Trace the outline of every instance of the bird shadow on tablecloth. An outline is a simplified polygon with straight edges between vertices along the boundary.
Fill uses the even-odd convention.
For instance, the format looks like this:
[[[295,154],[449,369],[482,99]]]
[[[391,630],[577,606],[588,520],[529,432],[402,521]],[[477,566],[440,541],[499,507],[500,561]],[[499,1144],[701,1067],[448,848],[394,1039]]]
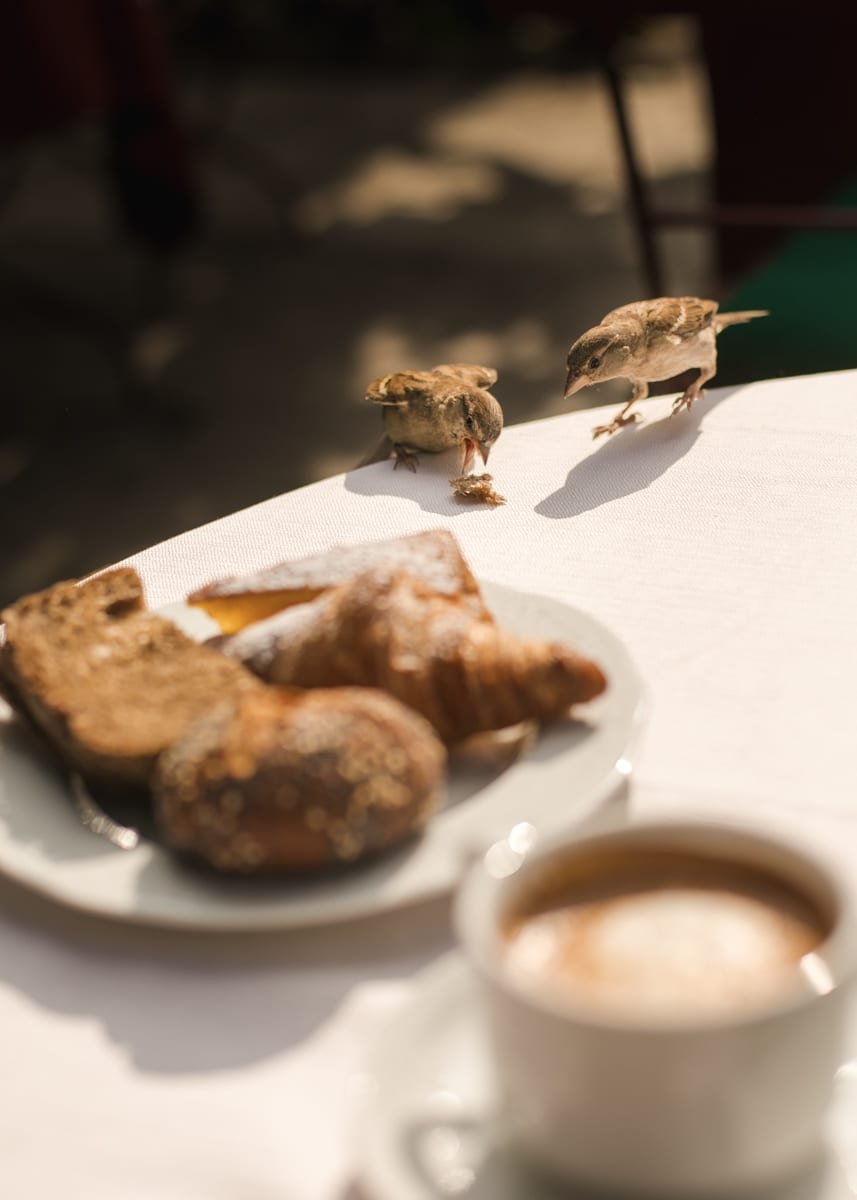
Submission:
[[[365,496],[389,495],[412,501],[424,510],[447,518],[485,510],[483,505],[456,498],[451,491],[450,480],[461,474],[458,450],[438,454],[421,453],[416,473],[403,467],[395,468],[392,460],[362,468],[356,468],[346,473],[344,481],[346,490],[354,494]]]
[[[720,389],[707,393],[687,412],[638,423],[610,437],[589,455],[571,468],[564,486],[546,497],[536,505],[535,512],[546,518],[561,519],[577,516],[647,488],[688,453],[701,435],[700,425],[702,418],[717,405],[739,389],[734,387]],[[663,403],[667,407],[670,401],[664,396]]]

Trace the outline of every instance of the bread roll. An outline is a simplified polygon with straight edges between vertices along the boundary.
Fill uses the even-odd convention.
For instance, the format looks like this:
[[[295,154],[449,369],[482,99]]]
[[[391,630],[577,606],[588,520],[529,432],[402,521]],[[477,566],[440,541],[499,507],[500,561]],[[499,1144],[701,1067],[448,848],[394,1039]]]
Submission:
[[[244,696],[196,723],[184,738],[160,758],[153,785],[156,820],[169,846],[189,854],[224,872],[310,871],[329,864],[353,862],[393,846],[420,832],[441,800],[446,755],[427,722],[394,699],[371,689],[344,688],[313,692],[271,688]]]

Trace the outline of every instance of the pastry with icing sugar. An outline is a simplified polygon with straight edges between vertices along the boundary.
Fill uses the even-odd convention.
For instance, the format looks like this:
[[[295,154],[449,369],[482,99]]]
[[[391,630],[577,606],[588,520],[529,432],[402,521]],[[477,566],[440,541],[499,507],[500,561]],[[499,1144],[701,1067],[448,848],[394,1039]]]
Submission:
[[[499,626],[490,614],[454,595],[434,590],[403,567],[394,573],[368,571],[308,604],[292,608],[220,641],[221,650],[270,683],[308,688],[354,685],[380,688],[428,718],[443,741],[452,744],[482,732],[506,728],[527,720],[546,721],[564,716],[572,706],[596,698],[608,684],[598,665],[560,644],[517,635]]]

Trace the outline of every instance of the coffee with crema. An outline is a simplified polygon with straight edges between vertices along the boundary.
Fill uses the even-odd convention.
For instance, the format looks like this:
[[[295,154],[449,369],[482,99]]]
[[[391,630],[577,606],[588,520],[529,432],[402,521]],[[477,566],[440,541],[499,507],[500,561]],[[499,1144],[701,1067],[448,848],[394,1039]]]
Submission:
[[[579,1003],[609,1014],[661,1018],[714,1015],[768,1000],[794,982],[796,965],[818,948],[830,932],[832,919],[814,899],[775,874],[740,863],[671,850],[639,849],[632,851],[602,850],[550,866],[507,916],[504,926],[506,967],[521,984],[557,999]]]

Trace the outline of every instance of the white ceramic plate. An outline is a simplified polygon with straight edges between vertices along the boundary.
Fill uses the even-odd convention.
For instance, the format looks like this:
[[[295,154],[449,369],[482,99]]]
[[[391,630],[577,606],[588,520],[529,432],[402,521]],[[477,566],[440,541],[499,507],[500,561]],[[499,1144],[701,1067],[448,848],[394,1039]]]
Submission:
[[[359,1200],[581,1200],[591,1200],[591,1191],[577,1191],[536,1174],[500,1143],[493,1120],[494,1092],[474,980],[464,958],[456,952],[441,959],[414,979],[414,998],[386,1028],[371,1073],[370,1099],[356,1138]],[[764,1192],[755,1191],[751,1200],[853,1200],[855,1193],[849,1183],[857,1171],[857,1059],[850,1060],[838,1072],[824,1155],[800,1176]]]
[[[453,888],[466,861],[521,820],[547,831],[569,826],[592,814],[611,796],[630,769],[630,754],[641,717],[643,691],[639,676],[624,646],[606,628],[582,611],[553,600],[486,583],[483,594],[500,622],[517,632],[559,639],[599,662],[610,681],[606,693],[581,711],[581,720],[548,730],[526,757],[496,777],[457,770],[450,781],[450,801],[421,838],[376,862],[357,866],[334,877],[278,881],[217,878],[192,870],[156,843],[143,841],[133,850],[122,850],[82,826],[60,777],[38,756],[13,722],[0,718],[0,873],[69,906],[120,920],[166,926],[219,930],[291,928],[347,920],[425,900]],[[162,610],[194,635],[205,637],[213,627],[205,616],[181,604]]]

